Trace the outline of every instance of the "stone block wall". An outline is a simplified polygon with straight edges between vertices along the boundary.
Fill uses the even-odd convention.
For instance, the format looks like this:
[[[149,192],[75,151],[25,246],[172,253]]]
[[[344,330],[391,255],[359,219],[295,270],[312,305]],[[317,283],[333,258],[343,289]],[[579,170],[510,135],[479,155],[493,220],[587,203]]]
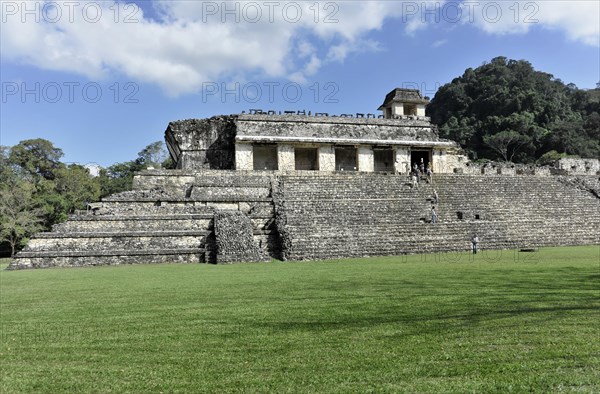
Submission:
[[[281,144],[277,146],[278,152],[277,150],[278,158],[278,164],[279,170],[284,171],[290,171],[295,170],[295,161],[294,146],[285,144]]]
[[[589,176],[600,175],[600,160],[594,159],[563,158],[552,165],[546,166],[540,166],[533,164],[521,164],[501,162],[496,162],[476,163],[468,161],[466,157],[458,155],[447,155],[447,160],[439,162],[447,169],[443,171],[438,170],[433,172],[440,173],[455,173],[477,175],[526,175],[545,176],[558,175]]]
[[[230,116],[218,116],[207,119],[192,119],[170,122],[165,132],[165,139],[172,158],[179,169],[199,169],[203,168],[214,169],[233,169],[235,165],[235,143],[236,127],[235,123],[236,115]]]
[[[325,146],[319,146],[319,171],[328,172],[335,171],[335,151],[333,145],[329,145]]]
[[[270,261],[270,257],[262,250],[254,244],[254,228],[249,218],[243,213],[239,211],[219,211],[215,213],[214,222],[214,230],[216,246],[216,263],[223,264],[242,262],[251,262]]]
[[[236,120],[238,136],[302,137],[371,139],[376,140],[421,140],[438,141],[439,137],[428,118],[410,117],[404,117],[400,119],[377,119],[337,117],[322,117],[298,115],[260,115],[238,115]]]
[[[369,147],[358,147],[358,167],[360,171],[367,172],[374,172],[374,154],[373,150]]]
[[[563,158],[555,163],[555,168],[563,171],[567,174],[574,175],[600,175],[600,159],[590,159],[568,158]]]

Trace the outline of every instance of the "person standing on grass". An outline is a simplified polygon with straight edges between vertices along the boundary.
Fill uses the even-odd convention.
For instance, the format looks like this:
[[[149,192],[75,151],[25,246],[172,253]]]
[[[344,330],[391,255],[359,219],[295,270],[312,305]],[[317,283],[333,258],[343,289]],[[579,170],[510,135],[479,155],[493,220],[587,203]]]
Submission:
[[[477,254],[479,240],[477,235],[475,234],[474,234],[471,240],[472,244],[472,248],[473,254]]]
[[[431,223],[436,225],[438,217],[436,212],[435,210],[435,206],[432,206],[431,211]]]

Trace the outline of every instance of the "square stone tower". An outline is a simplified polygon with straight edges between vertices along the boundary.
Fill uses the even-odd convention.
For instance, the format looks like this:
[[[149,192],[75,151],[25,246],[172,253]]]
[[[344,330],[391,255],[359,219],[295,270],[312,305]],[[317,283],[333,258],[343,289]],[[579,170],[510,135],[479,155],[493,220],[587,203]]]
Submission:
[[[430,101],[422,97],[421,93],[416,89],[408,89],[396,88],[387,94],[383,104],[377,109],[383,111],[384,118],[391,119],[400,116],[425,116],[425,107]]]

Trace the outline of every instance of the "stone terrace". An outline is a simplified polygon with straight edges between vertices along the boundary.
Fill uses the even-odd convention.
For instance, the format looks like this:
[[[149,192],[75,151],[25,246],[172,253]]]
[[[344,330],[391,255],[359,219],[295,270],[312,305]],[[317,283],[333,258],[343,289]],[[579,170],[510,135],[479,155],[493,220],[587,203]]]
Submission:
[[[477,232],[483,249],[499,249],[559,245],[600,244],[600,201],[592,192],[570,187],[556,177],[444,175],[434,176],[434,186],[421,182],[417,191],[411,188],[407,178],[393,175],[360,174],[310,177],[283,177],[285,232],[289,238],[286,257],[292,260],[385,255],[409,253],[470,250],[470,237]],[[433,187],[437,189],[439,201],[436,207],[440,223],[430,224]]]
[[[111,196],[96,204],[88,214],[72,216],[69,221],[55,226],[52,232],[37,234],[16,257],[10,269],[61,266],[89,266],[118,264],[184,262],[230,263],[244,255],[244,248],[252,258],[264,261],[267,256],[279,259],[297,260],[470,250],[470,237],[477,232],[482,250],[562,245],[600,244],[600,205],[598,177],[474,175],[435,175],[433,185],[421,182],[418,189],[412,189],[407,176],[372,173],[280,173],[268,172],[156,170],[142,172],[136,176],[133,191]],[[436,208],[440,223],[430,224],[433,187],[440,197]],[[217,216],[226,221],[222,238],[217,240],[214,225]],[[238,231],[240,242],[234,236],[236,223],[241,223]]]
[[[236,172],[220,172],[149,171],[140,173],[134,181],[134,190],[106,197],[101,203],[93,204],[94,209],[86,214],[74,215],[67,222],[54,226],[52,232],[38,234],[32,238],[26,248],[17,255],[9,268],[40,268],[56,266],[88,266],[145,263],[167,263],[174,262],[187,263],[216,262],[216,243],[213,228],[215,214],[219,211],[242,211],[247,215],[255,229],[251,235],[265,252],[277,255],[271,239],[275,233],[269,228],[273,222],[273,209],[269,177],[253,176],[242,177]]]

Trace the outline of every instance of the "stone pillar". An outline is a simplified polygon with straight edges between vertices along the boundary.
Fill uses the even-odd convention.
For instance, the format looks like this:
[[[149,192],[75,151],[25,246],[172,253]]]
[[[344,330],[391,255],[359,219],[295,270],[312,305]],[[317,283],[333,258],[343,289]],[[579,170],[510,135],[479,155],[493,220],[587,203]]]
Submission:
[[[235,147],[235,156],[236,170],[246,171],[253,170],[253,148],[251,144],[236,142]]]
[[[445,173],[452,172],[452,170],[448,168],[447,159],[447,152],[444,150],[433,149],[432,154],[432,167],[434,173]]]
[[[410,169],[410,150],[406,147],[397,147],[396,149],[395,168],[396,172],[402,174],[406,174]]]
[[[358,171],[365,172],[374,172],[374,153],[371,147],[358,147]]]
[[[291,171],[295,170],[295,151],[292,145],[281,144],[277,146],[278,164],[278,169],[281,171]]]
[[[392,116],[397,115],[404,115],[404,112],[403,103],[394,102],[393,104],[392,102]]]
[[[417,116],[426,116],[425,105],[423,104],[418,104],[417,107]]]
[[[335,151],[333,146],[329,145],[320,146],[318,151],[319,157],[318,162],[319,160],[319,171],[331,171],[331,172],[335,171]]]

